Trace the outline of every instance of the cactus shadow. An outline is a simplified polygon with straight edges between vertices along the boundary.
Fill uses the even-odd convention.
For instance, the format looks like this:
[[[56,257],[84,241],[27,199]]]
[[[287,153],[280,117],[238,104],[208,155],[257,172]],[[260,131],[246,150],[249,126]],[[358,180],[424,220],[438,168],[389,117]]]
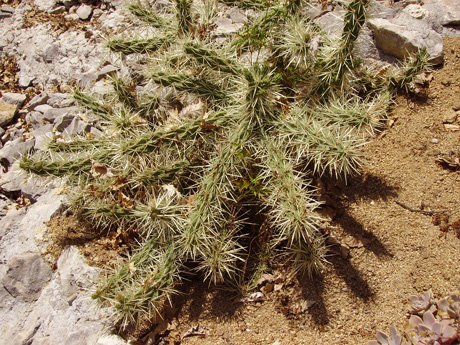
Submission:
[[[340,191],[340,195],[336,199],[336,204],[334,205],[338,211],[337,216],[334,220],[345,232],[360,241],[366,249],[371,251],[380,258],[390,258],[394,256],[385,246],[377,236],[370,230],[366,229],[363,223],[354,217],[348,210],[349,204],[365,201],[375,201],[377,200],[388,201],[397,197],[400,188],[379,176],[366,174],[362,176],[356,176],[349,180],[347,185]]]
[[[222,286],[209,285],[198,280],[193,282],[189,282],[183,285],[179,295],[174,299],[174,305],[178,308],[177,312],[188,316],[190,321],[198,321],[205,314],[213,318],[217,317],[222,320],[231,319],[242,305],[243,304],[237,302],[238,297],[242,297],[236,293],[222,288]]]
[[[302,290],[302,296],[305,300],[315,302],[312,306],[308,308],[307,312],[311,315],[313,323],[320,328],[329,324],[331,314],[325,301],[326,292],[324,287],[328,284],[325,281],[325,276],[320,274],[309,277],[302,275],[296,275]],[[351,294],[366,302],[372,299],[375,294],[366,280],[360,271],[356,269],[348,259],[344,259],[339,256],[333,256],[328,259],[336,276],[345,283],[346,289],[344,292]],[[325,273],[328,275],[333,272]]]

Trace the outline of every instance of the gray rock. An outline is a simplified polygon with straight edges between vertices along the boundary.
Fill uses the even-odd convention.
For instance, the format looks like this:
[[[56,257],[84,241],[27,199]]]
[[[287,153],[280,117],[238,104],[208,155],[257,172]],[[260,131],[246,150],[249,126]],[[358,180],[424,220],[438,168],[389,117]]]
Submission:
[[[4,101],[0,100],[0,126],[4,126],[10,123],[13,119],[15,115],[18,106],[10,104]]]
[[[223,17],[216,19],[216,23],[217,27],[213,33],[218,36],[221,35],[227,35],[236,33],[238,30],[244,26],[244,24],[240,23],[233,23],[231,19],[227,18],[221,18]]]
[[[236,7],[232,7],[228,12],[228,14],[233,23],[243,23],[247,21],[248,19],[244,14],[244,12],[238,8]]]
[[[2,149],[0,149],[0,162],[3,166],[8,167],[17,159],[21,156],[25,154],[33,148],[36,140],[30,139],[24,142],[22,138],[18,138],[12,141],[8,141]]]
[[[61,14],[65,12],[66,11],[66,7],[64,6],[58,6],[54,8],[47,11],[48,13],[53,14]]]
[[[36,106],[34,109],[35,112],[39,112],[43,114],[52,109],[53,109],[53,107],[47,104],[43,104]]]
[[[8,263],[8,270],[2,280],[5,289],[15,298],[21,297],[28,301],[37,300],[45,284],[51,279],[52,271],[43,259],[39,253],[24,253],[19,255],[9,258]]]
[[[417,19],[421,19],[429,16],[429,11],[423,8],[422,7],[420,4],[410,4],[404,8],[403,11],[404,12],[408,14]]]
[[[406,14],[404,18],[400,17],[398,21],[402,24],[396,24],[385,19],[375,18],[368,21],[368,25],[373,31],[377,47],[385,53],[402,59],[422,48],[426,48],[431,57],[431,62],[435,64],[439,64],[443,62],[443,41],[442,36],[437,33],[428,26],[425,22],[415,20]]]
[[[4,5],[0,9],[0,11],[5,13],[9,13],[13,14],[15,10],[13,7]]]
[[[76,21],[80,19],[81,18],[77,15],[79,14],[73,13],[69,14],[64,17],[66,20]]]
[[[65,130],[65,135],[66,133],[69,137],[73,137],[77,135],[81,135],[87,132],[90,132],[91,128],[91,126],[87,123],[81,120],[76,117],[74,117],[74,118],[70,124]]]
[[[75,118],[76,117],[75,113],[67,113],[65,114],[60,116],[55,119],[54,123],[54,127],[57,131],[62,132],[70,125]]]
[[[55,43],[53,43],[45,48],[44,52],[42,55],[45,61],[49,63],[53,62],[59,55],[59,46]]]
[[[70,114],[75,114],[79,111],[77,107],[68,107],[66,108],[52,108],[46,111],[45,111],[43,115],[45,120],[49,122],[55,122],[57,118]]]
[[[2,100],[10,104],[16,105],[19,107],[21,107],[24,103],[26,100],[27,96],[23,94],[17,93],[8,93],[4,92],[6,93],[2,93]]]
[[[21,208],[17,209],[16,207],[13,207],[8,210],[6,214],[0,221],[0,240],[11,231],[16,231],[20,222],[24,217],[26,213],[26,208]],[[5,274],[7,268],[5,266]],[[0,260],[1,263],[4,260]]]
[[[17,161],[12,164],[12,165],[7,173],[1,176],[0,180],[0,184],[2,187],[2,189],[8,192],[14,192],[21,191],[21,194],[28,198],[32,200],[37,200],[37,198],[47,193],[56,187],[52,181],[50,181],[45,178],[38,178],[34,176],[30,176],[26,174],[23,170],[19,168],[19,162]]]
[[[36,106],[46,104],[49,98],[48,94],[44,92],[42,92],[42,93],[33,97],[29,102],[27,106],[27,110],[30,111],[36,110],[35,109]]]
[[[0,9],[0,19],[2,19],[12,17],[13,14],[15,9],[10,6],[2,6]]]
[[[92,13],[92,9],[90,6],[83,4],[77,9],[76,13],[81,20],[88,20]]]
[[[368,19],[369,18],[376,18],[391,19],[395,17],[397,13],[395,10],[383,4],[376,1],[372,1],[369,7]]]
[[[68,107],[73,104],[74,104],[74,100],[71,95],[64,93],[53,93],[55,94],[51,94],[49,100],[48,98],[47,104],[48,104],[56,108],[61,108]]]
[[[52,138],[53,135],[52,130],[54,126],[52,125],[54,124],[49,124],[39,127],[32,132],[33,135],[35,139],[35,143],[34,148],[36,150],[46,150],[48,144]]]
[[[309,4],[308,3],[308,7],[305,13],[306,16],[312,19],[315,19],[329,12],[333,10],[331,8],[325,9],[324,9],[322,5],[318,4],[319,5]]]
[[[458,1],[448,0],[433,0],[429,2],[423,7],[425,7],[432,10],[434,6],[438,6],[442,12],[441,25],[456,25],[460,24],[460,4]]]
[[[339,8],[332,12],[327,13],[324,15],[314,20],[327,34],[339,36],[341,34],[343,27],[343,17],[344,11]]]
[[[39,9],[43,11],[47,11],[51,9],[55,6],[56,2],[56,0],[34,0],[34,4],[39,7]]]
[[[65,195],[60,194],[55,190],[51,190],[38,197],[35,203],[28,207],[25,215],[15,219],[5,231],[5,234],[0,243],[0,259],[4,260],[8,258],[28,251],[35,252],[45,251],[46,246],[42,243],[40,243],[34,239],[46,228],[43,223],[48,221],[53,217],[61,214],[64,206]],[[0,222],[2,224],[8,214]]]
[[[106,65],[108,66],[104,66],[97,74],[97,79],[98,81],[104,77],[108,75],[110,76],[115,74],[115,73],[120,69],[115,66],[111,65]]]

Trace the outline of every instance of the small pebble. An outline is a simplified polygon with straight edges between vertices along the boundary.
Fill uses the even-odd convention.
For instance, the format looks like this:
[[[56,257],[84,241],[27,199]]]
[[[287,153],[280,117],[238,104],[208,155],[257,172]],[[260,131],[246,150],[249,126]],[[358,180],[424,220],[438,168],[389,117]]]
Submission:
[[[432,141],[432,143],[436,143],[434,144],[438,143],[438,139],[437,138],[433,138]]]

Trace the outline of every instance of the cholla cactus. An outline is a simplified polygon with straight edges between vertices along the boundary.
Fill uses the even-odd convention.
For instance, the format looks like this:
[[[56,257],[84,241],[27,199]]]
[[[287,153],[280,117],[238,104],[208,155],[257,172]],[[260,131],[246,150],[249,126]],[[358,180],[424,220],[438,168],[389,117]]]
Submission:
[[[20,165],[25,170],[38,175],[65,176],[69,184],[77,187],[73,206],[76,212],[93,222],[98,229],[130,230],[139,236],[141,244],[126,261],[117,267],[96,290],[94,297],[104,305],[112,306],[123,325],[151,316],[170,298],[190,262],[210,282],[237,280],[249,274],[246,263],[258,250],[265,251],[269,248],[283,248],[292,259],[295,268],[312,276],[323,269],[327,252],[319,225],[320,218],[315,211],[320,205],[311,182],[312,175],[328,175],[345,178],[359,170],[363,158],[361,148],[369,134],[381,127],[391,96],[391,85],[398,87],[422,69],[405,70],[401,82],[380,76],[371,96],[363,97],[351,91],[359,88],[361,72],[355,69],[352,47],[364,22],[368,0],[352,0],[346,8],[344,32],[337,43],[311,22],[300,17],[302,0],[265,2],[261,0],[224,2],[232,5],[262,9],[260,15],[237,35],[217,44],[212,38],[212,26],[202,27],[211,21],[215,9],[208,9],[208,18],[197,22],[191,0],[176,0],[173,10],[161,14],[136,4],[128,6],[131,12],[158,33],[157,37],[108,40],[107,46],[114,52],[124,54],[147,54],[145,76],[119,77],[112,79],[113,94],[99,100],[78,90],[74,95],[77,102],[100,120],[99,125],[106,130],[101,138],[80,137],[68,142],[57,138],[49,144],[49,151],[23,158]],[[138,81],[157,86],[146,93],[135,92]]]

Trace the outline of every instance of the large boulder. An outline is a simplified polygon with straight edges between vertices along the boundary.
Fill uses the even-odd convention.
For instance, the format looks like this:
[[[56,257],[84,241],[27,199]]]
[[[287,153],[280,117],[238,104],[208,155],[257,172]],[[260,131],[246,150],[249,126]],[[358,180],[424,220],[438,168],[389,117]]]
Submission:
[[[44,286],[51,279],[52,271],[50,267],[38,253],[32,253],[28,252],[9,258],[8,263],[8,269],[2,280],[3,286],[14,298],[22,298],[26,300],[31,301],[38,299]]]
[[[422,48],[426,48],[431,58],[430,62],[434,64],[439,64],[443,63],[443,41],[442,36],[430,28],[429,24],[424,21],[418,20],[405,13],[401,13],[400,16],[390,21],[382,18],[373,18],[368,21],[368,25],[372,29],[377,47],[385,53],[396,57],[402,59]]]

